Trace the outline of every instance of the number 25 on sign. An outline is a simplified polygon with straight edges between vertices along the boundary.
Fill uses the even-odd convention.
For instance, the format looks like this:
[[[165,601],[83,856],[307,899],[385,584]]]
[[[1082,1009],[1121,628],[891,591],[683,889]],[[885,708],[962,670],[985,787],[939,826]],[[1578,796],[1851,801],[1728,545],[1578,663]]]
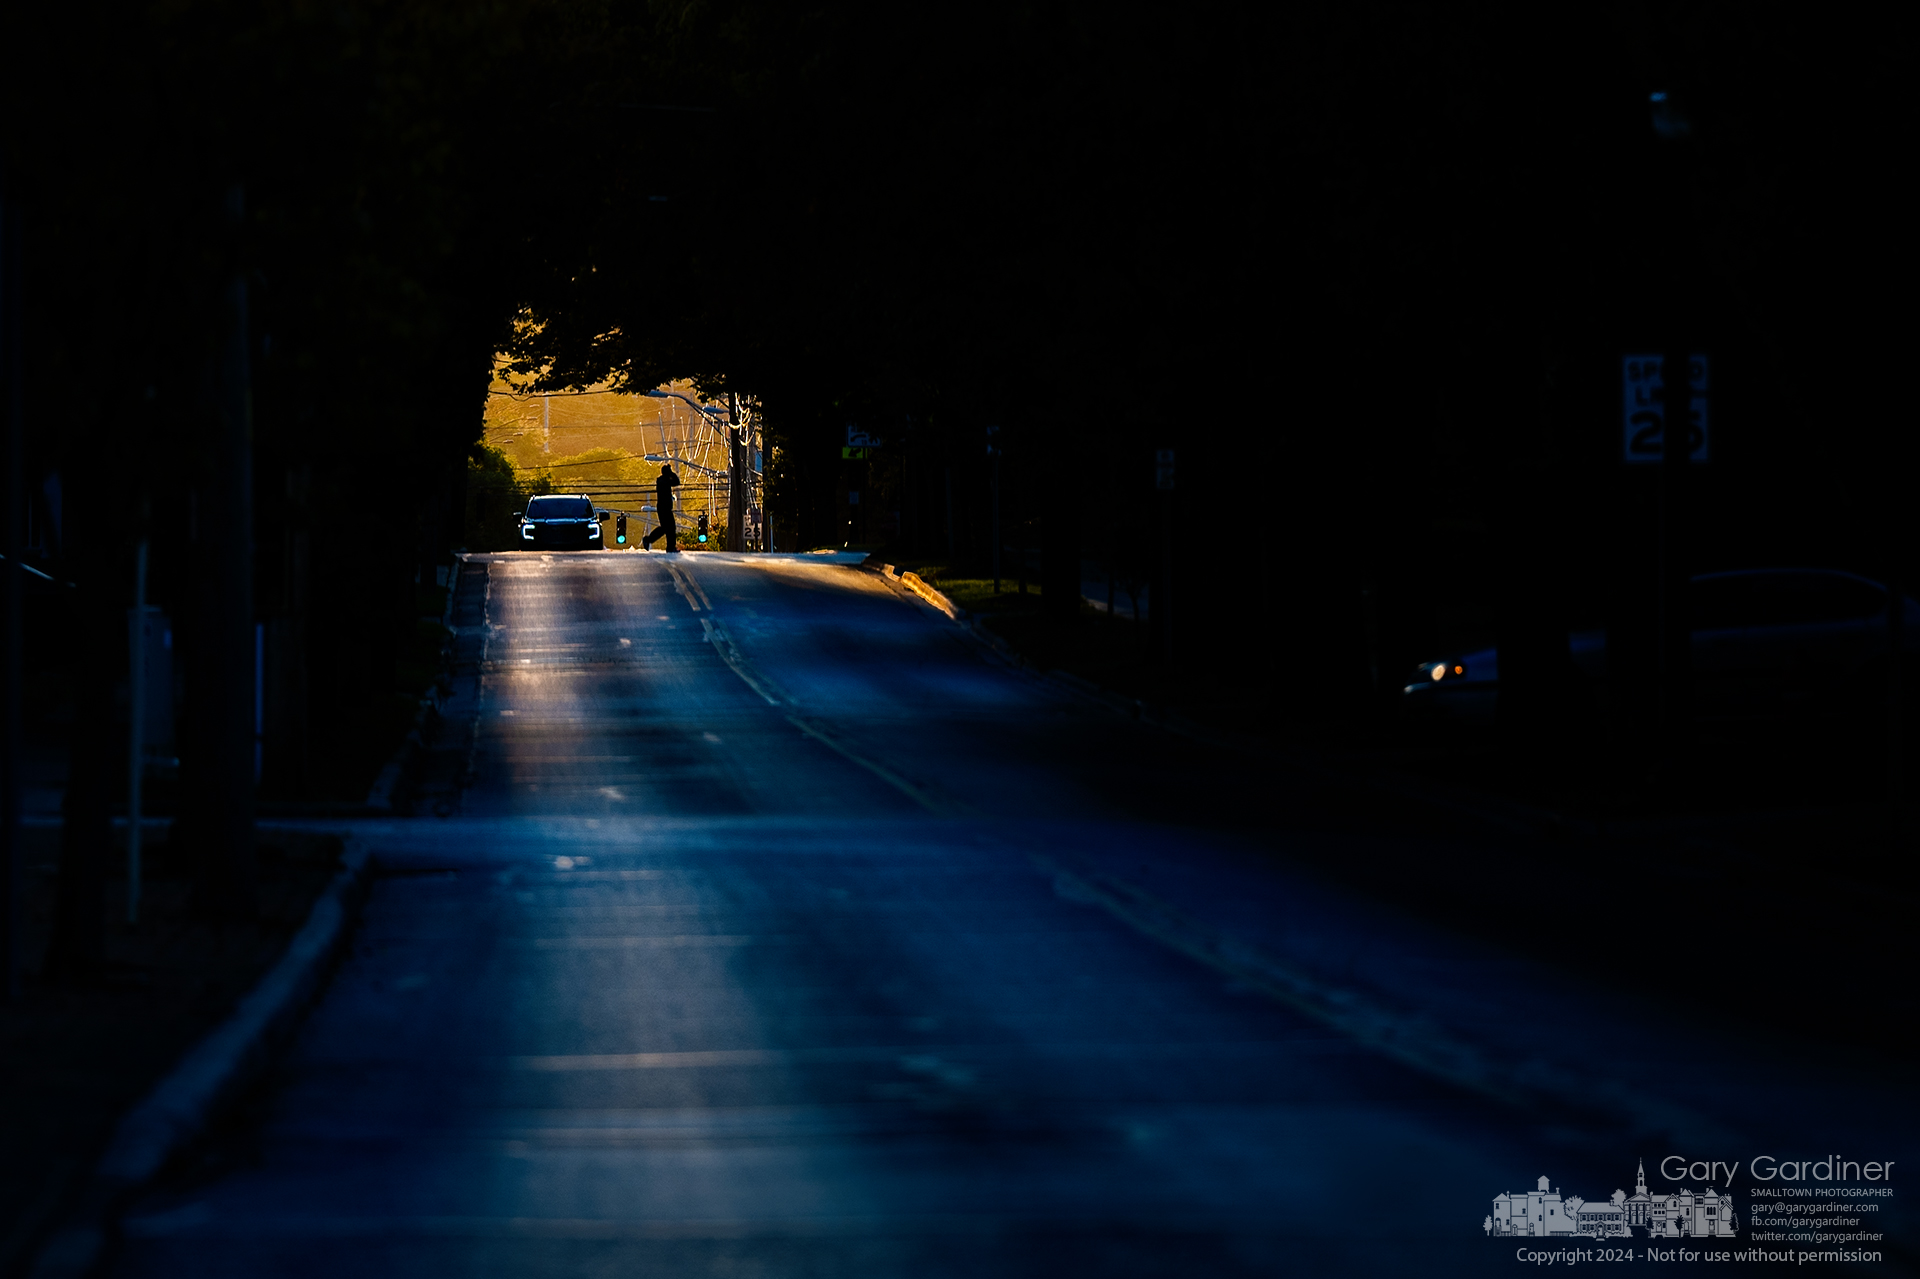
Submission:
[[[1625,355],[1622,360],[1623,460],[1628,463],[1657,463],[1662,459],[1664,446],[1663,362],[1660,355]],[[1709,460],[1708,357],[1697,353],[1689,359],[1689,459],[1696,464]]]

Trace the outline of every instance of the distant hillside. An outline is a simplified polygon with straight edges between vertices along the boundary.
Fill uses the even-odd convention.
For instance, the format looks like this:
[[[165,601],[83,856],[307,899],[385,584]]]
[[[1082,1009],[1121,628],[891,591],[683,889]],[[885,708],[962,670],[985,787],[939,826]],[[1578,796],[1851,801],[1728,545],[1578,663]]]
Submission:
[[[554,492],[589,493],[602,506],[635,511],[650,501],[660,464],[642,460],[649,453],[687,459],[696,466],[681,466],[680,504],[690,516],[706,508],[718,520],[727,507],[723,482],[701,474],[699,467],[717,473],[726,470],[726,443],[687,402],[677,398],[614,393],[597,386],[583,392],[546,395],[524,394],[496,375],[483,422],[483,441],[506,456],[523,482],[547,477]],[[674,382],[658,389],[700,401],[690,382]]]

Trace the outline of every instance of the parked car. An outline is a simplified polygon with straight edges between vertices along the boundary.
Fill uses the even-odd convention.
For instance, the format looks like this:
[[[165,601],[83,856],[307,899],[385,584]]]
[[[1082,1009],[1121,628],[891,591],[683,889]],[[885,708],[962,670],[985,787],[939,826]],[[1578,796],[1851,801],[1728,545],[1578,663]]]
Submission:
[[[1884,696],[1889,640],[1887,587],[1848,572],[1818,569],[1756,569],[1706,574],[1693,579],[1691,596],[1693,705],[1702,716],[1764,716],[1806,711],[1843,711],[1871,706]],[[1462,719],[1489,719],[1497,706],[1499,651],[1492,647],[1421,662],[1402,688],[1411,705]],[[1588,631],[1569,635],[1572,664],[1591,685],[1602,686],[1608,675],[1606,632]],[[1920,654],[1920,603],[1903,596],[1903,656],[1910,665]]]
[[[544,495],[531,498],[519,524],[520,543],[523,549],[556,550],[595,550],[603,548],[604,542],[600,519],[605,513],[595,509],[589,497],[576,495]]]

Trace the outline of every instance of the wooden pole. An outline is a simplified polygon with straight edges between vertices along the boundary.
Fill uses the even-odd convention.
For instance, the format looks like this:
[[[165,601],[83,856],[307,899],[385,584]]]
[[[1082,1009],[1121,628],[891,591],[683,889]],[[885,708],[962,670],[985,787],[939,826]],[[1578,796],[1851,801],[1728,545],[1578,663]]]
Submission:
[[[22,599],[20,561],[24,488],[20,478],[24,459],[20,390],[21,358],[21,309],[19,205],[10,201],[5,186],[0,184],[0,472],[0,606],[0,1003],[18,999],[21,949],[20,786]]]
[[[136,544],[134,594],[129,627],[129,745],[127,887],[127,923],[138,924],[142,884],[142,811],[145,744],[144,737],[147,690],[147,641],[149,626],[146,603],[149,547],[148,539],[143,535]]]

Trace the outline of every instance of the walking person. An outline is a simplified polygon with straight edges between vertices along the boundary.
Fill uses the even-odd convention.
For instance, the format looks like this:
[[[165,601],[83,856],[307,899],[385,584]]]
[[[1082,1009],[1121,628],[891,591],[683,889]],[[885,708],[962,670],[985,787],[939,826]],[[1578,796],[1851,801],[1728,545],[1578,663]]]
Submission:
[[[663,466],[656,482],[656,512],[659,522],[656,528],[642,537],[642,550],[650,550],[653,540],[664,535],[666,553],[677,553],[677,528],[674,516],[674,488],[681,484],[679,479],[670,466]]]

